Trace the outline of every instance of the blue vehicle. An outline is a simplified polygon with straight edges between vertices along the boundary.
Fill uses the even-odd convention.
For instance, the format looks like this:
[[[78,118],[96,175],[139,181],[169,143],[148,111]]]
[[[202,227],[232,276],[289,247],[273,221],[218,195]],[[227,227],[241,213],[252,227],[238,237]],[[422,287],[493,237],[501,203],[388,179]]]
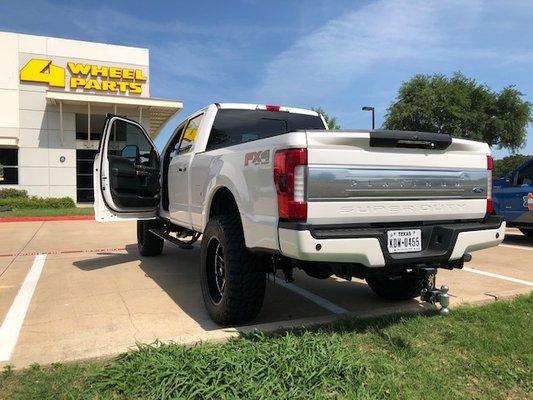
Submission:
[[[494,181],[493,186],[494,213],[505,218],[507,222],[507,226],[512,226],[516,227],[525,235],[529,237],[533,237],[533,159],[530,159],[505,176]]]

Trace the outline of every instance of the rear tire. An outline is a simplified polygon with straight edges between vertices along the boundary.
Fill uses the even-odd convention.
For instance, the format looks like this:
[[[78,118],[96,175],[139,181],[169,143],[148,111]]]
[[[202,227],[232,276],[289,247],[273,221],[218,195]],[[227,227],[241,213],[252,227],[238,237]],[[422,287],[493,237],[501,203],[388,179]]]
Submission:
[[[203,299],[207,310],[213,320],[222,325],[238,324],[246,322],[256,317],[261,309],[264,299],[266,280],[266,274],[258,264],[255,256],[245,246],[244,236],[239,216],[227,215],[221,215],[211,219],[204,230],[201,245],[201,263],[200,274]]]
[[[390,300],[405,300],[412,299],[419,296],[424,286],[424,277],[414,277],[402,276],[400,277],[378,277],[366,278],[367,283],[374,293],[383,298]]]
[[[141,255],[148,257],[160,255],[162,252],[164,244],[164,240],[155,235],[148,230],[153,229],[161,229],[163,225],[160,220],[155,219],[153,220],[137,220],[137,239],[138,249]]]
[[[518,229],[527,237],[531,237],[529,238],[533,237],[533,229],[526,229],[520,228],[522,229]]]

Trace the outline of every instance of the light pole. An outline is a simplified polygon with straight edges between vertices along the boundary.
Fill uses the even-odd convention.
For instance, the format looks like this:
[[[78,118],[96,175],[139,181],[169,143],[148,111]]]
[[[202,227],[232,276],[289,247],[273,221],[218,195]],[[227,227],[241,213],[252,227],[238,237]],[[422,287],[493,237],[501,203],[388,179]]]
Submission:
[[[361,108],[363,109],[361,110],[366,111],[371,111],[372,115],[372,130],[376,129],[375,128],[375,114],[374,107],[366,106],[365,106]]]

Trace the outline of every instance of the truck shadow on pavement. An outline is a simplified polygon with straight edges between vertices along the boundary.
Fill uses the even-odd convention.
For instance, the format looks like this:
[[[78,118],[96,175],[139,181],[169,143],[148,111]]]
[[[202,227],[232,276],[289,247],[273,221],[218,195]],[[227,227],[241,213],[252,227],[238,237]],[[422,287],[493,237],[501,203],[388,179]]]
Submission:
[[[156,257],[144,257],[139,254],[136,243],[125,246],[126,253],[100,253],[95,257],[74,261],[73,265],[83,271],[92,273],[105,268],[121,267],[125,270],[119,275],[127,279],[132,267],[139,267],[145,275],[160,287],[177,306],[169,310],[159,310],[167,316],[173,313],[178,317],[178,313],[185,313],[204,330],[209,331],[218,329],[222,327],[211,320],[204,307],[200,284],[198,265],[200,257],[200,247],[197,243],[192,250],[182,250],[166,243],[163,253]],[[338,299],[350,314],[367,316],[375,311],[384,313],[419,310],[423,309],[418,301],[414,300],[399,303],[391,302],[377,298],[363,281],[346,281],[333,278],[322,280],[307,277],[302,271],[295,271],[296,285],[302,284],[308,291],[331,298],[336,303]],[[266,295],[262,310],[256,319],[247,324],[236,328],[244,332],[252,331],[254,325],[280,323],[279,328],[288,325],[287,321],[317,317],[324,317],[333,314],[312,301],[277,284],[270,278],[267,283]],[[148,297],[145,302],[164,305],[165,301],[156,302]]]
[[[158,285],[171,299],[180,309],[171,312],[184,312],[193,319],[205,330],[220,329],[220,326],[210,320],[208,314],[204,309],[197,267],[199,256],[199,246],[191,250],[180,250],[166,244],[162,255],[155,257],[144,257],[139,254],[136,244],[125,245],[126,253],[98,253],[97,257],[76,261],[72,264],[83,271],[92,272],[105,268],[116,267],[125,264],[133,264],[141,269],[145,275]],[[152,303],[153,298],[146,301]]]

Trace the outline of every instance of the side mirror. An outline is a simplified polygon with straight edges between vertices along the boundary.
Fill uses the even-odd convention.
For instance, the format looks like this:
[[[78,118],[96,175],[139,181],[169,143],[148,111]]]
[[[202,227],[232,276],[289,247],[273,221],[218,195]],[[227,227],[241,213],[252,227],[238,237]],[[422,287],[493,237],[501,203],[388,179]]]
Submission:
[[[135,161],[140,157],[140,153],[139,149],[137,145],[126,145],[121,151],[121,156],[128,159]]]

